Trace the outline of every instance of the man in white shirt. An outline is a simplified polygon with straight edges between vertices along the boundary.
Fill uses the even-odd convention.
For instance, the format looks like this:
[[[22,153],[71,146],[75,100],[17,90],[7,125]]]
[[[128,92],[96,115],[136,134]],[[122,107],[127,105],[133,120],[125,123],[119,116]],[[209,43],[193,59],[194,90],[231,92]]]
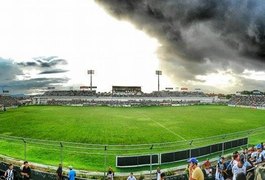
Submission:
[[[225,165],[225,161],[224,157],[221,157],[219,161],[218,162],[217,167],[216,165],[216,170],[215,179],[218,180],[222,180],[226,179],[224,177],[224,173],[226,173]]]
[[[14,174],[13,165],[11,164],[9,164],[9,167],[5,172],[4,176],[6,180],[14,180]]]
[[[132,172],[131,171],[129,178],[128,176],[127,180],[136,180],[136,178],[134,177]]]
[[[161,171],[159,167],[157,169],[156,176],[156,180],[161,180]]]
[[[236,178],[239,173],[243,173],[246,174],[246,167],[242,165],[245,163],[241,160],[237,163],[237,164],[232,167],[233,179],[234,180],[236,180]]]

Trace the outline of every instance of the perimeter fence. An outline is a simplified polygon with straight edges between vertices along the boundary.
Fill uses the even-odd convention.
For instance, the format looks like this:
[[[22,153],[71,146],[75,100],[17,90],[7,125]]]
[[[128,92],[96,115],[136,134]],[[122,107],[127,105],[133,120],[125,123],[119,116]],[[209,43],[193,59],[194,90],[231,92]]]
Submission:
[[[186,141],[177,141],[161,143],[140,144],[124,145],[98,144],[79,143],[59,141],[45,140],[27,138],[4,135],[0,135],[0,154],[18,159],[45,164],[56,165],[61,162],[65,166],[72,165],[76,168],[81,169],[86,169],[100,171],[105,171],[108,166],[117,166],[118,158],[116,157],[141,156],[145,156],[157,159],[153,164],[149,161],[150,165],[158,165],[176,162],[182,160],[175,157],[175,160],[171,162],[166,160],[162,161],[156,158],[166,156],[173,152],[182,152],[188,153],[187,158],[195,154],[196,154],[195,149],[208,147],[219,144],[218,147],[218,151],[206,153],[202,153],[202,156],[221,155],[226,153],[235,147],[235,148],[244,147],[250,144],[256,144],[261,142],[265,134],[265,127],[261,127],[254,129],[233,133],[203,138],[199,138]],[[142,167],[142,170],[149,170],[149,167]],[[236,146],[231,145],[236,142]],[[231,146],[226,143],[230,142]],[[148,163],[143,165],[149,166]]]

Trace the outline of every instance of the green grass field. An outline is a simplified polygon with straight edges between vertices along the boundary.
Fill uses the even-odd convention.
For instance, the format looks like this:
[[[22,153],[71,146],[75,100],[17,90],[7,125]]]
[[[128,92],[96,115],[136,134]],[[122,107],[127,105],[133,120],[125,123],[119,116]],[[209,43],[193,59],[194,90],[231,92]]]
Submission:
[[[173,107],[151,107],[129,108],[95,107],[73,107],[51,106],[35,106],[21,107],[17,109],[11,109],[6,112],[0,112],[0,135],[14,136],[44,140],[65,141],[77,143],[123,145],[161,143],[175,141],[182,141],[219,135],[247,130],[265,126],[265,111],[253,109],[235,108],[224,106],[216,106],[203,105],[199,106]],[[63,158],[65,165],[73,165],[77,168],[93,170],[104,170],[104,150],[82,149],[78,150],[65,147]],[[37,145],[33,143],[29,143],[27,149],[27,159],[30,161],[54,165],[58,164],[60,160],[60,148],[47,145]],[[23,142],[5,140],[1,140],[0,149],[0,154],[6,155],[22,159],[24,158]],[[133,151],[116,150],[108,152],[107,157],[107,164],[115,167],[115,154],[136,154],[141,152],[137,150]],[[156,149],[155,152],[164,152],[179,148],[173,146],[171,149],[165,148]],[[252,140],[259,141],[263,139],[258,136]]]

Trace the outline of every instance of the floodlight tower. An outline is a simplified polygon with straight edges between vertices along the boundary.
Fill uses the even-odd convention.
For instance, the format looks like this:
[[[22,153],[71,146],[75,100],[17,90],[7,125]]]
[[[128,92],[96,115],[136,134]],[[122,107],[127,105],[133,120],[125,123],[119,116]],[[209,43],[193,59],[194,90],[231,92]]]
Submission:
[[[91,92],[93,87],[92,86],[92,75],[95,73],[94,70],[89,70],[88,69],[87,74],[90,75],[90,88]]]
[[[162,75],[162,71],[160,70],[156,70],[156,74],[158,77],[158,91],[160,91],[160,77],[159,79],[160,75]]]

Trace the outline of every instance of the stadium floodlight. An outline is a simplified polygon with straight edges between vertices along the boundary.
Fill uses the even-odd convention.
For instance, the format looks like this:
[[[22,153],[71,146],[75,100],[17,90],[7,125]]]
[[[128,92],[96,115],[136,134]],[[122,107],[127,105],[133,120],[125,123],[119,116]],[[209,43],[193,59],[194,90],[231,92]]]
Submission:
[[[162,75],[162,71],[160,70],[156,70],[156,74],[158,77],[158,91],[160,91],[160,77],[159,79],[160,75]]]
[[[90,88],[91,92],[93,87],[92,86],[92,75],[95,73],[94,70],[88,70],[87,73],[88,74],[90,75]]]

